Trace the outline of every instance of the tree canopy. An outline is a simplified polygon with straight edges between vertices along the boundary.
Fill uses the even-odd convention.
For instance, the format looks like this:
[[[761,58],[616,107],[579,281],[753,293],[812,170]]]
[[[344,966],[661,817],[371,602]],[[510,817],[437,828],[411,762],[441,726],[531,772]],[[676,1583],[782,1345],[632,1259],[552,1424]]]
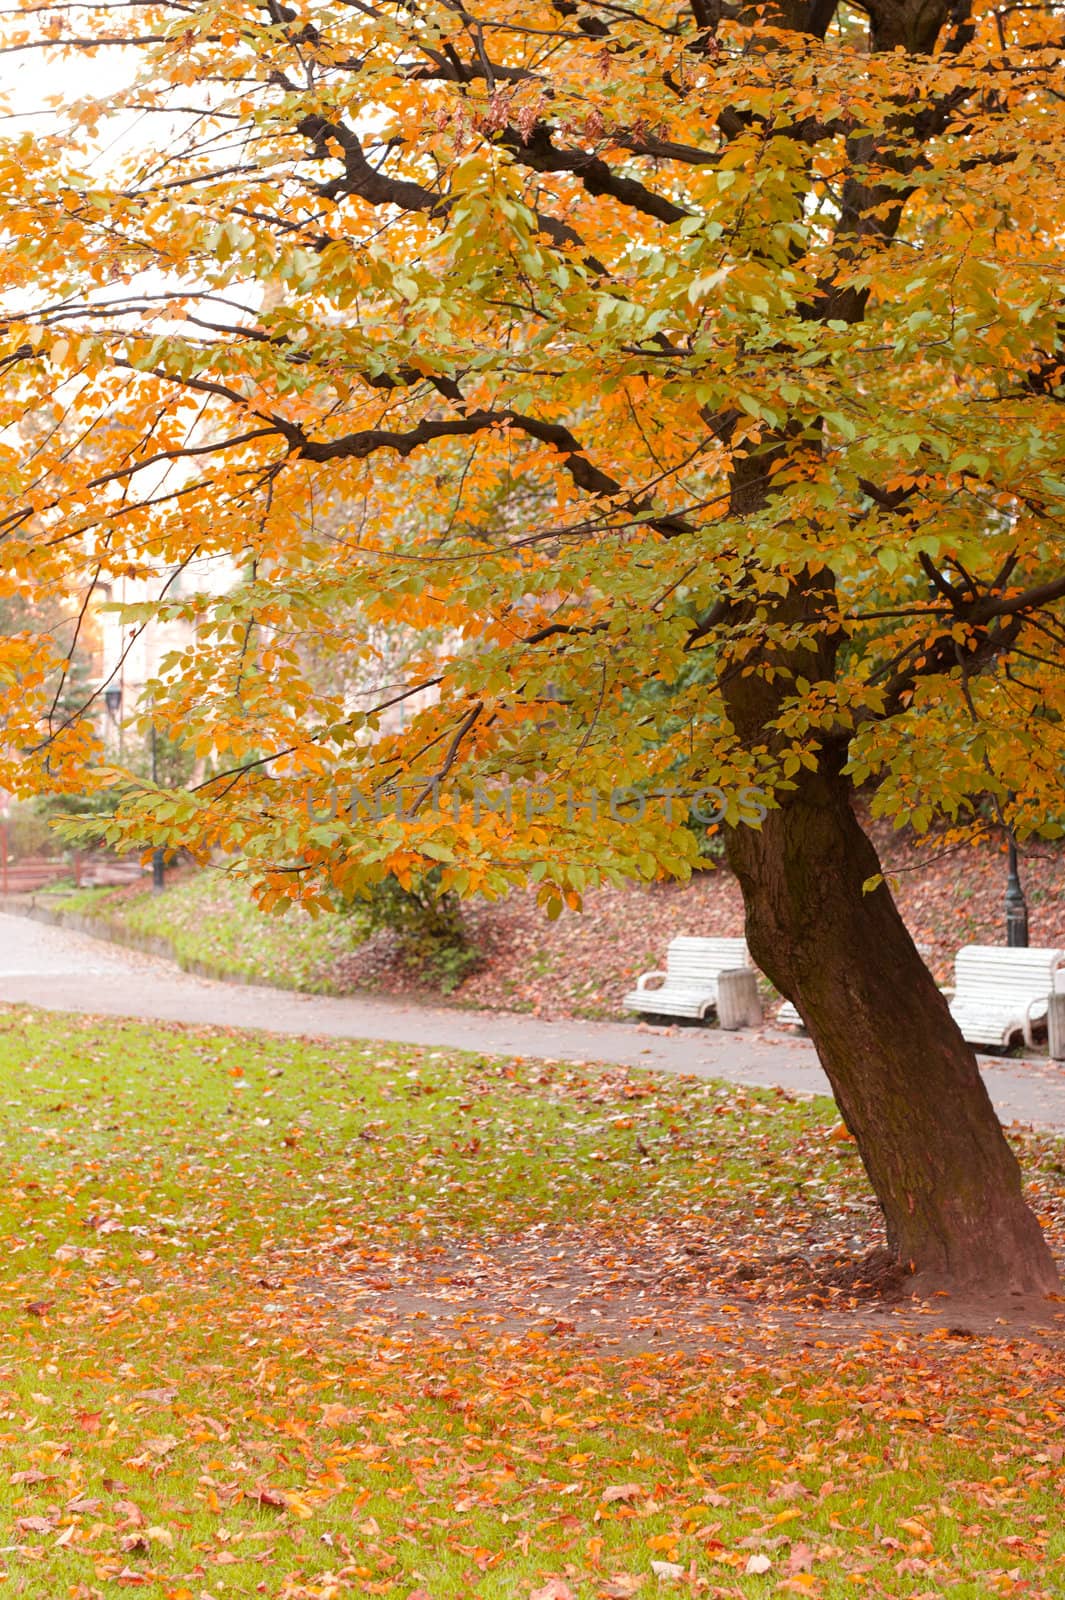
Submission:
[[[880,808],[919,827],[978,792],[997,794],[1024,826],[1060,811],[1063,467],[1061,461],[1061,22],[1052,7],[868,6],[492,6],[478,15],[460,5],[36,5],[6,16],[6,48],[21,63],[60,51],[108,60],[122,87],[102,101],[90,95],[5,143],[4,585],[82,602],[101,571],[136,574],[158,585],[157,613],[196,616],[199,643],[157,688],[154,712],[226,775],[184,799],[129,798],[194,846],[236,845],[275,869],[274,890],[363,872],[377,848],[391,864],[443,860],[464,887],[496,887],[539,860],[551,882],[574,891],[600,866],[684,872],[694,848],[679,805],[649,805],[637,827],[591,827],[591,805],[514,806],[515,823],[428,804],[387,824],[331,800],[402,781],[413,803],[432,780],[549,779],[553,792],[719,785],[735,811],[743,784],[781,794],[835,742],[854,781],[874,780]],[[42,651],[4,641],[9,761],[44,760],[50,782],[85,784],[91,725],[51,713],[33,689],[50,681]],[[744,738],[722,698],[722,676],[753,674],[776,688],[764,729]],[[167,577],[221,552],[246,578],[223,598],[168,597]],[[377,695],[351,693],[390,624],[411,632],[403,674]],[[429,683],[400,737],[374,737],[377,711]],[[785,619],[776,604],[799,580],[816,603]],[[336,658],[336,673],[308,673],[310,646]],[[669,736],[646,692],[671,693]]]
[[[126,615],[133,630],[155,614],[196,618],[197,643],[152,686],[152,716],[212,765],[199,787],[167,794],[136,782],[122,790],[115,835],[240,851],[259,873],[264,901],[355,889],[376,875],[442,867],[445,886],[493,893],[530,874],[554,908],[603,872],[685,875],[699,852],[681,800],[714,786],[766,969],[798,1000],[825,1056],[832,1005],[797,954],[774,966],[773,940],[803,946],[800,923],[846,833],[821,834],[796,819],[827,816],[825,796],[868,782],[882,811],[919,828],[990,793],[1022,831],[1061,815],[1063,566],[1061,225],[1065,150],[1058,8],[955,0],[548,2],[132,3],[9,8],[3,48],[23,64],[63,53],[86,62],[86,95],[4,142],[3,583],[85,608],[103,571],[155,580],[159,599]],[[92,723],[48,703],[55,659],[11,636],[0,659],[7,752],[0,783],[109,784]],[[241,577],[226,595],[170,595],[169,578],[221,555]],[[754,788],[792,831],[757,838],[742,807]],[[772,937],[752,907],[772,879],[793,907]],[[506,782],[550,789],[507,810],[486,805]],[[393,678],[380,671],[384,636],[405,640]],[[102,58],[120,87],[92,94],[92,69]],[[343,803],[386,791],[387,808]]]

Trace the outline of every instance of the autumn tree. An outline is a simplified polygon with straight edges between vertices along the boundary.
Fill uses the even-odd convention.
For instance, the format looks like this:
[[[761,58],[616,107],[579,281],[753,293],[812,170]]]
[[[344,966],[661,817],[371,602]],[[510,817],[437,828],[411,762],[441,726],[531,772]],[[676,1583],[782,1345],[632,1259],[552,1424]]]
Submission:
[[[885,1213],[893,1252],[926,1283],[1047,1292],[1058,1278],[973,1059],[904,927],[850,802],[856,784],[872,786],[878,811],[921,829],[989,794],[1020,833],[1061,810],[1064,475],[1061,450],[1063,106],[1059,9],[953,0],[539,1],[484,0],[33,4],[4,15],[9,63],[83,62],[86,94],[48,121],[12,121],[4,148],[3,579],[8,591],[68,593],[96,566],[143,575],[220,553],[252,573],[230,596],[160,601],[199,616],[198,642],[153,685],[155,711],[217,774],[191,793],[126,788],[115,836],[242,851],[267,906],[438,867],[447,888],[493,894],[529,878],[554,910],[602,876],[685,876],[697,855],[686,802],[711,785],[725,797],[727,853],[744,891],[752,956],[803,1014]],[[103,783],[76,715],[42,726],[26,660],[2,671],[10,753],[0,782]],[[332,640],[350,668],[390,626],[424,636],[375,704],[358,703],[304,669]],[[382,731],[384,707],[417,705],[401,730]],[[755,786],[770,809],[754,827],[740,797]]]

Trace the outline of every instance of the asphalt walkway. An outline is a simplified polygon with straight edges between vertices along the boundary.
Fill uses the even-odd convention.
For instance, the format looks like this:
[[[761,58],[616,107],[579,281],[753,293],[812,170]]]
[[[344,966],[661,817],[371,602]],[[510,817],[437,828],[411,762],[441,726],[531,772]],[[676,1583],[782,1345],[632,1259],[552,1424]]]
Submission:
[[[770,1028],[729,1033],[703,1028],[655,1028],[639,1022],[546,1021],[528,1016],[405,1004],[373,997],[330,998],[204,979],[184,973],[174,963],[138,954],[68,929],[44,925],[19,916],[0,914],[0,1003],[31,1005],[55,1011],[270,1031],[291,1035],[364,1039],[541,1059],[617,1064],[763,1086],[779,1086],[802,1094],[830,1092],[810,1042]],[[1039,1059],[1020,1061],[983,1058],[981,1063],[992,1100],[1003,1122],[1017,1121],[1065,1129],[1065,1066]]]

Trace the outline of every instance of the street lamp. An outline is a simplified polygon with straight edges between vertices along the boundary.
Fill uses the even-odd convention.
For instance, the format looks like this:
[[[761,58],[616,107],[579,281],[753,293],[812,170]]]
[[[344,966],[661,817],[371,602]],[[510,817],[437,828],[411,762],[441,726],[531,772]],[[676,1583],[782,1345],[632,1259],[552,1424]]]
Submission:
[[[9,807],[9,798],[5,792],[0,798],[0,889],[6,896],[8,888],[9,833],[8,828],[10,812]]]
[[[112,719],[116,719],[121,709],[123,696],[121,684],[104,688],[104,699],[107,712]]]
[[[1005,899],[1006,929],[1007,946],[1025,948],[1029,945],[1027,905],[1018,873],[1018,860],[1015,840],[1011,831],[1008,838],[1008,872]]]
[[[164,851],[160,846],[153,851],[152,862],[153,893],[158,893],[163,891],[165,887],[165,868]],[[157,733],[154,719],[151,724],[150,734],[151,738],[151,772],[153,785],[157,783]]]

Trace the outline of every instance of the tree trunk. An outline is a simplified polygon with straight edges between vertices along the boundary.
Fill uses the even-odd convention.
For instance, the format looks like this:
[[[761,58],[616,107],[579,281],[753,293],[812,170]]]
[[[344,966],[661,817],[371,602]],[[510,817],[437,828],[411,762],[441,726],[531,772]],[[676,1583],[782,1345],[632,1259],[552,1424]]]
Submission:
[[[1044,1294],[1061,1288],[1057,1271],[1036,1219],[1023,1200],[1020,1169],[997,1120],[975,1059],[906,930],[885,883],[863,895],[862,883],[881,871],[875,851],[851,811],[848,782],[824,765],[818,774],[805,773],[799,787],[758,828],[737,827],[727,836],[728,857],[744,892],[749,946],[754,960],[799,1009],[886,1217],[889,1244],[899,1263],[915,1275],[915,1288],[958,1290],[992,1296],[1008,1293]]]

